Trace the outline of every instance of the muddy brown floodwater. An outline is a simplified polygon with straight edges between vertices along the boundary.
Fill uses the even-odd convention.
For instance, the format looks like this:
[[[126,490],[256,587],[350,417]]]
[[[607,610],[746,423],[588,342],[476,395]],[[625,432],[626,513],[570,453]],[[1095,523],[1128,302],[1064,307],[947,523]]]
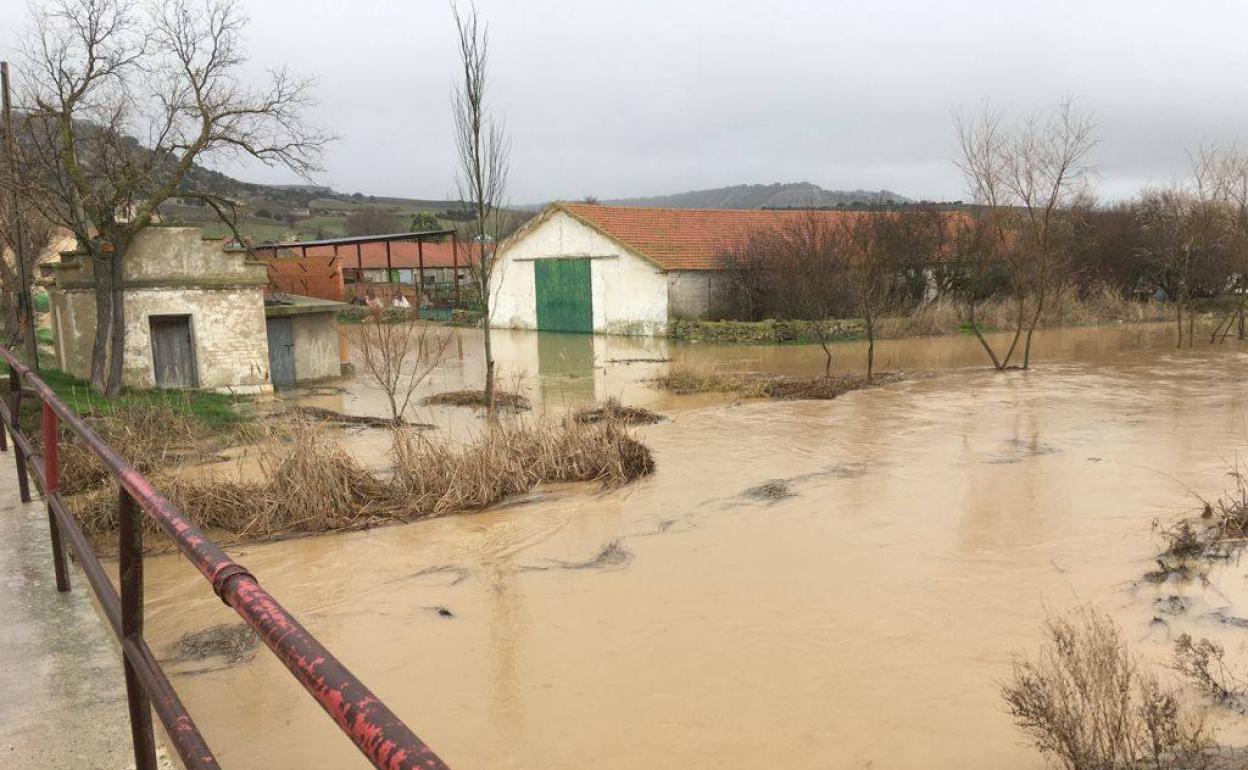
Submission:
[[[1231,572],[1207,587],[1142,582],[1159,547],[1150,527],[1193,509],[1192,489],[1208,495],[1226,487],[1228,466],[1248,439],[1248,353],[1231,343],[1175,352],[1167,325],[1044,332],[1033,371],[998,374],[985,369],[973,339],[958,337],[881,343],[880,368],[936,372],[829,402],[772,402],[662,395],[641,382],[668,364],[624,359],[671,359],[703,365],[814,373],[823,367],[818,348],[681,346],[664,342],[516,333],[499,334],[505,377],[527,374],[525,389],[550,411],[612,394],[665,412],[672,420],[639,430],[657,459],[655,476],[607,494],[584,486],[558,486],[496,510],[368,531],[236,548],[235,555],[455,768],[1027,768],[1041,765],[1003,710],[998,688],[1015,654],[1035,651],[1043,613],[1089,602],[1117,617],[1135,650],[1160,662],[1180,631],[1222,639],[1233,652],[1245,649],[1223,618],[1248,618],[1243,575]],[[271,655],[176,678],[174,682],[225,766],[290,768],[367,766]],[[184,560],[167,555],[149,562],[149,633],[161,650],[183,634],[233,619]],[[468,331],[433,387],[474,382],[480,354],[476,335]],[[377,397],[353,385],[346,394],[308,395],[355,413],[377,413]],[[480,422],[469,409],[421,415],[469,430]],[[859,345],[837,347],[839,369],[858,367]],[[1226,723],[1222,738],[1243,746],[1243,730]],[[1189,605],[1186,613],[1164,614],[1174,594]]]

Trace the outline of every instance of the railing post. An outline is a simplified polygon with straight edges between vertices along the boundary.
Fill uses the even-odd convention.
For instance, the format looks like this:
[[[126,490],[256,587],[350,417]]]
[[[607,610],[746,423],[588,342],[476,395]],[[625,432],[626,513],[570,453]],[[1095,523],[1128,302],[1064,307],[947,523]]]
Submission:
[[[9,381],[10,393],[9,404],[13,431],[21,432],[21,420],[20,415],[22,391],[21,386],[21,379],[16,369],[11,366]],[[14,456],[17,473],[20,499],[24,504],[31,501],[28,476],[27,459],[24,451],[15,439],[14,444]]]
[[[144,614],[143,541],[141,511],[128,491],[122,487],[119,491],[119,562],[122,640],[137,640],[142,639]],[[136,770],[157,770],[154,736],[149,700],[129,659],[123,654],[125,678]]]
[[[44,494],[46,501],[57,588],[62,593],[70,590],[69,575],[65,559],[63,539],[60,532],[60,527],[52,508],[51,499],[59,490],[59,419],[46,400],[42,405],[42,421],[44,476],[45,485]]]

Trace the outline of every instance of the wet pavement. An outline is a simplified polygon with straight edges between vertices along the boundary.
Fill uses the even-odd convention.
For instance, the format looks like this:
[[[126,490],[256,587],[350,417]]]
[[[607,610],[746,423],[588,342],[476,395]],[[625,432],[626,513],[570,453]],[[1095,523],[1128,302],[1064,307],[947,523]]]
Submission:
[[[68,595],[56,592],[45,508],[40,503],[22,504],[19,500],[11,453],[0,454],[0,695],[0,767],[10,770],[77,768],[84,770],[119,770],[133,766],[119,652],[95,608],[80,572],[72,571],[75,588]]]

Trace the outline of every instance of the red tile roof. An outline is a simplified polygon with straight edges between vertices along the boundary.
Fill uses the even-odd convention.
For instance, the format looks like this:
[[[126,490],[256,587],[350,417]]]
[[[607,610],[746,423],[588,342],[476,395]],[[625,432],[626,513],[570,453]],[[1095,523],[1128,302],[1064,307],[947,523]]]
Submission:
[[[809,211],[723,210],[670,209],[611,206],[575,203],[560,203],[555,206],[603,233],[633,251],[651,260],[665,270],[707,270],[720,269],[719,259],[725,248],[740,240],[753,227],[773,227],[786,221],[811,215]],[[857,212],[833,211],[817,211],[817,215],[838,222],[850,217],[859,216]]]
[[[465,268],[466,259],[470,251],[475,262],[480,250],[461,243],[458,255],[454,252],[452,242],[449,238],[442,242],[423,242],[423,263],[426,268],[449,268],[456,264]],[[420,262],[417,242],[391,242],[390,247],[390,267],[395,268],[417,268]],[[360,244],[360,260],[363,268],[387,268],[386,243]],[[349,269],[358,267],[356,245],[338,246],[339,267]],[[333,247],[327,246],[307,247],[308,257],[333,257]],[[289,247],[278,249],[279,258],[301,257],[303,252],[295,243]],[[272,252],[264,251],[262,255],[266,256]]]

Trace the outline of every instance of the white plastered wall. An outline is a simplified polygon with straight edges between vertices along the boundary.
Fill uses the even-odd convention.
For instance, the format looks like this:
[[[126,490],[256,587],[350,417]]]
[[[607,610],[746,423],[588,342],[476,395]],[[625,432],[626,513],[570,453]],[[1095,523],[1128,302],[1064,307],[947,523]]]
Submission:
[[[512,241],[500,253],[492,276],[494,305],[489,323],[498,328],[535,329],[537,324],[533,261],[540,259],[583,257],[591,258],[591,286],[594,331],[598,333],[633,335],[662,335],[668,322],[667,275],[653,263],[625,249],[600,233],[561,211],[555,211],[547,219]]]

